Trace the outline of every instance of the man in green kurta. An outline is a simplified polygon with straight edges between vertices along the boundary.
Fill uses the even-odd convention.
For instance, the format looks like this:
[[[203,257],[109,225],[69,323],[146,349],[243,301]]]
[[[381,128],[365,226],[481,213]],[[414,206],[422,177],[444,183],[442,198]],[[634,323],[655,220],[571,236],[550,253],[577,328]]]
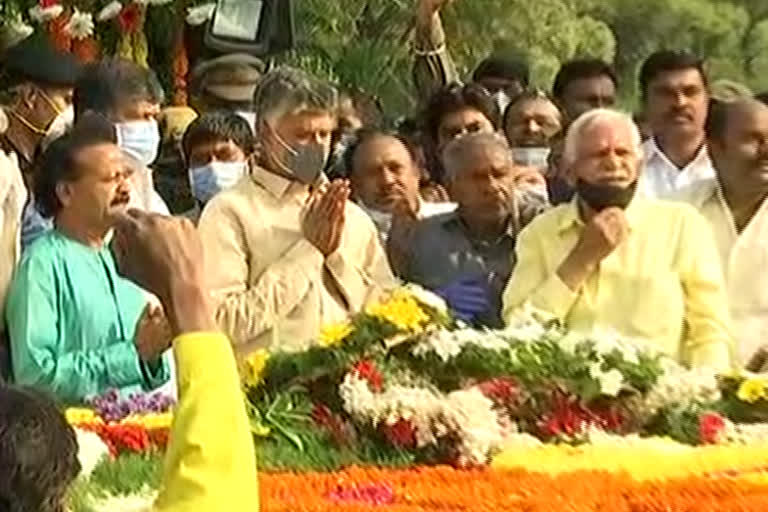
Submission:
[[[90,117],[78,123],[72,133],[53,143],[42,158],[40,175],[35,184],[35,193],[42,213],[55,218],[55,228],[30,246],[22,259],[10,291],[6,314],[11,341],[13,376],[16,383],[41,388],[67,403],[79,402],[90,396],[115,388],[126,394],[136,391],[155,389],[169,379],[169,370],[160,355],[168,345],[170,334],[164,314],[147,305],[147,293],[118,275],[114,259],[106,241],[117,216],[125,210],[130,198],[129,180],[134,166],[115,144],[111,126],[100,118]]]

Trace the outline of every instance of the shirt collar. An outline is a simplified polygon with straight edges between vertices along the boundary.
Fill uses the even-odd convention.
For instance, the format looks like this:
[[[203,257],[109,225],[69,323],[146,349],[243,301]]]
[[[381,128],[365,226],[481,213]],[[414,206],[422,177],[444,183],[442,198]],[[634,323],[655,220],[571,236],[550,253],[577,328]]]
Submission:
[[[447,229],[452,230],[458,229],[473,242],[479,240],[472,236],[470,230],[462,220],[457,210],[446,214],[445,214],[442,223]],[[491,243],[497,243],[505,238],[509,238],[514,239],[518,233],[516,232],[515,223],[511,217],[508,222],[504,233],[495,241],[488,241]]]
[[[655,159],[661,161],[666,168],[673,169],[679,169],[666,155],[657,143],[655,137],[650,137],[644,146],[646,161],[648,163]],[[681,170],[685,170],[701,164],[705,164],[709,162],[709,156],[708,149],[705,143],[700,148],[694,159],[690,162]]]
[[[562,215],[559,220],[558,225],[558,232],[562,233],[574,227],[581,227],[585,225],[580,215],[579,202],[579,198],[577,194],[570,202],[565,205]],[[637,197],[637,193],[625,210],[626,217],[630,231],[637,225],[639,213],[639,205],[643,200]]]
[[[306,190],[310,188],[299,181],[288,178],[272,172],[259,165],[251,165],[250,175],[253,181],[260,185],[276,198],[281,199],[293,186],[294,190],[297,187],[302,190]],[[328,183],[328,180],[324,174],[321,174],[317,181],[316,185],[322,185]]]

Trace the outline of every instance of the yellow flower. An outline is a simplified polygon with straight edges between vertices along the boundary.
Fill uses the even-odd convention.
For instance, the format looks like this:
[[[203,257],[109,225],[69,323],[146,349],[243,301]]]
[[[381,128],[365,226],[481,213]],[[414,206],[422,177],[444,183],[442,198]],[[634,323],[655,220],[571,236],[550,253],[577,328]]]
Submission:
[[[354,327],[348,323],[335,323],[337,324],[328,325],[322,328],[319,338],[319,344],[323,347],[331,347],[337,345],[354,332]]]
[[[246,385],[250,387],[256,387],[261,383],[262,375],[269,357],[268,351],[264,349],[259,349],[251,354],[245,359],[244,366],[244,380]]]
[[[409,293],[405,290],[400,289],[393,292],[389,298],[383,301],[370,304],[366,309],[366,314],[388,322],[396,326],[398,330],[413,333],[417,333],[422,331],[425,325],[429,322],[430,318],[421,308],[418,301]]]
[[[137,414],[129,416],[120,421],[120,424],[125,424],[138,425],[148,430],[163,429],[170,429],[173,419],[173,415],[170,411],[164,413],[159,413]]]
[[[103,421],[92,409],[84,408],[68,408],[65,412],[65,416],[69,425],[77,425],[97,423],[103,423]]]
[[[764,380],[759,378],[751,378],[743,381],[738,390],[737,397],[744,402],[753,403],[761,399],[766,398],[766,384]]]

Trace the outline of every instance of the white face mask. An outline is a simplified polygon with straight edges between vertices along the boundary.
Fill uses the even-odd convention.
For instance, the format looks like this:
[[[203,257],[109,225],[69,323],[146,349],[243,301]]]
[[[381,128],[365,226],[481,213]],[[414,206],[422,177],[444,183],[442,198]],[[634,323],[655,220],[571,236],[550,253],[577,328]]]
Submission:
[[[530,166],[542,169],[548,169],[548,158],[551,151],[549,147],[515,147],[511,149],[514,162],[519,165]]]
[[[115,124],[118,146],[145,166],[149,166],[157,157],[161,140],[158,123],[155,119],[148,120],[125,122]]]
[[[213,161],[206,165],[189,169],[189,176],[191,189],[194,197],[203,203],[207,203],[211,198],[219,192],[235,185],[242,177],[246,171],[246,161],[226,162]]]
[[[56,116],[49,126],[46,134],[43,138],[40,143],[41,148],[43,151],[48,148],[50,144],[68,132],[72,127],[74,123],[74,111],[72,106],[70,106],[62,112]]]
[[[247,121],[253,133],[255,133],[256,120],[256,116],[255,112],[247,111],[235,111],[235,113],[246,121]]]

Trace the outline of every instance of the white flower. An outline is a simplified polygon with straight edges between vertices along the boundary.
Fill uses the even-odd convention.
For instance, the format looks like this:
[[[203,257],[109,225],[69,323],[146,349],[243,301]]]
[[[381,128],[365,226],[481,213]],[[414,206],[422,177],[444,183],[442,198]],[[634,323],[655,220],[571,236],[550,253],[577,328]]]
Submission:
[[[666,407],[686,408],[694,403],[706,403],[719,400],[721,395],[715,372],[710,369],[702,368],[687,370],[671,359],[664,357],[660,362],[664,372],[646,396],[643,405],[643,409],[646,414],[651,415]]]
[[[621,372],[615,368],[605,372],[601,369],[601,365],[598,363],[593,363],[589,369],[590,375],[596,380],[597,380],[600,386],[601,394],[614,397],[618,395],[622,388],[624,382],[624,378]]]
[[[186,21],[189,25],[196,26],[203,24],[212,17],[216,7],[216,3],[208,3],[193,7],[188,7]]]
[[[62,14],[64,9],[62,5],[57,4],[43,9],[39,4],[29,9],[30,18],[35,22],[42,23],[50,21],[56,18]]]
[[[112,19],[118,15],[121,11],[123,6],[119,1],[116,0],[111,2],[101,9],[97,15],[97,20],[101,22]]]
[[[418,285],[411,283],[404,285],[403,289],[412,295],[420,303],[440,313],[448,313],[448,308],[447,303],[440,296]]]
[[[94,23],[92,14],[87,12],[82,12],[75,8],[73,13],[64,28],[65,32],[69,34],[73,38],[77,40],[81,40],[93,35],[94,27]]]
[[[34,32],[34,28],[24,22],[20,15],[11,20],[8,25],[9,33],[13,35],[13,39],[14,43],[22,40],[29,36]]]
[[[109,457],[109,449],[97,434],[87,431],[81,429],[75,428],[78,447],[78,457],[81,467],[81,476],[88,478],[95,468],[104,458]]]
[[[153,509],[153,505],[158,492],[151,490],[147,485],[136,494],[127,495],[123,496],[109,495],[99,498],[90,503],[92,509],[98,511],[121,512],[148,512]]]

